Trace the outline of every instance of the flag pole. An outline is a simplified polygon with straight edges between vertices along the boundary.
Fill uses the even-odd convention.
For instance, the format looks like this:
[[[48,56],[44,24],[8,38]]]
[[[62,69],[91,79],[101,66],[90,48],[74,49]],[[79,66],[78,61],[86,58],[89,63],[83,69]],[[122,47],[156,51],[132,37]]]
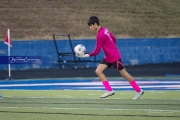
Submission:
[[[10,39],[11,41],[10,36],[10,29],[8,29],[8,62],[9,60],[10,54]],[[13,79],[11,77],[11,67],[9,62],[8,63],[9,72],[9,76],[8,80],[9,80]]]
[[[10,57],[10,47],[12,47],[12,43],[10,37],[10,29],[8,29],[6,35],[6,37],[4,43],[8,45],[8,66],[9,76],[7,80],[8,80],[12,79],[11,74],[11,67],[9,59]]]

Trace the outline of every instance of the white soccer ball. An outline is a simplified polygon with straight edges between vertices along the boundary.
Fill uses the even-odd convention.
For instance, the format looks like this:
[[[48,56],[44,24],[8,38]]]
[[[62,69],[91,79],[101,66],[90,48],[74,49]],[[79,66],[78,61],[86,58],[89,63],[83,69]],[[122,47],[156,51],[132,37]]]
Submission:
[[[75,46],[74,51],[77,55],[81,56],[85,54],[86,50],[85,46],[81,44],[79,44]]]

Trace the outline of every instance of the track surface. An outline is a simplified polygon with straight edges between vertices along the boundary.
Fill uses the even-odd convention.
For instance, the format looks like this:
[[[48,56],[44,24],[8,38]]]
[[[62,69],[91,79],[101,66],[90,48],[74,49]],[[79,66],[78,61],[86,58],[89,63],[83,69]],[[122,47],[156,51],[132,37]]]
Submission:
[[[83,78],[78,78],[74,79],[72,78],[66,79],[62,79],[58,78],[60,79],[51,79],[43,80],[45,79],[37,80],[21,80],[5,81],[1,81],[0,84],[0,90],[104,90],[104,88],[102,84],[99,79],[95,78],[87,78],[89,79]],[[145,90],[180,90],[180,78],[172,77],[174,78],[169,77],[169,78],[164,77],[162,78],[138,78],[136,79],[139,85]],[[132,90],[132,88],[127,81],[123,78],[110,78],[109,81],[111,85],[114,90]]]
[[[16,80],[17,79],[39,79],[56,78],[61,78],[80,77],[97,77],[94,71],[95,71],[96,68],[79,68],[75,70],[71,68],[67,68],[63,69],[46,69],[28,70],[23,70],[11,71],[12,77],[12,79]],[[174,63],[172,64],[162,64],[144,65],[130,66],[126,66],[126,70],[134,77],[143,77],[151,76],[149,77],[164,76],[180,76],[180,63]],[[113,68],[108,68],[110,69],[106,69],[105,72],[104,72],[107,77],[121,77],[121,76],[118,71],[117,71]],[[8,77],[8,72],[7,70],[5,71],[0,71],[0,80],[6,80]]]

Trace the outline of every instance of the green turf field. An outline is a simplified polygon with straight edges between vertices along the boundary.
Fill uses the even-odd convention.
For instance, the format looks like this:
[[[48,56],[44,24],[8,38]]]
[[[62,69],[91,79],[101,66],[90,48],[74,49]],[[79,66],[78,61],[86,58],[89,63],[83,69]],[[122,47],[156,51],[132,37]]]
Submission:
[[[105,92],[103,91],[78,91],[80,90],[72,91],[63,91],[58,90],[50,91],[22,91],[18,90],[16,91],[8,90],[10,91],[4,90],[0,91],[3,96],[0,100],[0,120],[172,120],[170,119],[176,120],[180,120],[180,98],[179,91],[145,91],[145,93],[140,100],[136,101],[131,100],[134,96],[134,91],[116,91],[116,94],[114,96],[103,99],[100,99],[99,96]]]

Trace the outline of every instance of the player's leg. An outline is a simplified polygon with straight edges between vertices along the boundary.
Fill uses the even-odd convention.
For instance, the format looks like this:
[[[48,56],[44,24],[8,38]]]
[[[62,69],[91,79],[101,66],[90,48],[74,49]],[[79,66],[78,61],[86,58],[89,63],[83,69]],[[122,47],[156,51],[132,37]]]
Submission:
[[[118,61],[114,63],[113,64],[114,67],[118,70],[119,70],[120,74],[129,82],[132,87],[136,92],[136,96],[132,99],[135,100],[136,100],[140,98],[141,96],[142,94],[143,96],[144,91],[141,89],[140,88],[138,84],[137,84],[135,79],[127,72],[121,60]]]
[[[105,64],[99,64],[95,71],[96,75],[99,77],[102,82],[107,81],[107,79],[103,72],[108,66]]]
[[[106,77],[103,72],[108,66],[109,68],[109,65],[111,64],[107,63],[104,59],[98,66],[96,70],[95,71],[95,72],[102,82],[106,90],[106,93],[99,97],[103,98],[114,95],[115,94],[110,85]]]

